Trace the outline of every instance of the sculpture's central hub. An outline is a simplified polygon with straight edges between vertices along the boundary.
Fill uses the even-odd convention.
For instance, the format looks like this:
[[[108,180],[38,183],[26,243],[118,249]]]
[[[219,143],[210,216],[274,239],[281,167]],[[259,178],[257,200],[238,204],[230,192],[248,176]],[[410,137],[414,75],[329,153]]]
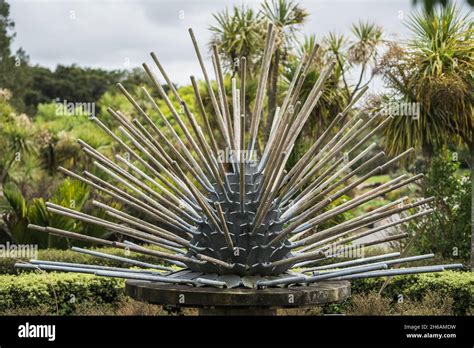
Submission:
[[[286,258],[291,255],[288,243],[276,243],[272,246],[267,244],[282,231],[283,224],[280,220],[280,211],[277,201],[272,202],[268,210],[261,219],[259,226],[255,227],[257,210],[263,202],[261,193],[263,175],[258,170],[255,161],[245,164],[245,184],[241,186],[240,174],[236,172],[226,173],[225,193],[215,184],[216,193],[208,196],[210,206],[219,201],[221,206],[232,242],[232,247],[228,244],[224,231],[219,230],[208,218],[199,224],[199,232],[191,241],[191,245],[197,248],[188,252],[188,256],[193,256],[198,253],[224,261],[233,267],[227,267],[207,262],[201,264],[197,263],[189,264],[189,268],[205,273],[249,275],[277,275],[287,270],[292,264],[274,265],[273,262]],[[237,171],[239,165],[235,164]]]

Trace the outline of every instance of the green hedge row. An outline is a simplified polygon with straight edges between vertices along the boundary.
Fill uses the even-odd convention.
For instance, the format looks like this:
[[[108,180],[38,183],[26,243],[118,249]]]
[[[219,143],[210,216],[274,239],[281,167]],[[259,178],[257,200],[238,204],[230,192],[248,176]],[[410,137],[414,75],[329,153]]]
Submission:
[[[453,313],[456,315],[465,315],[474,311],[474,272],[445,271],[440,273],[420,274],[401,276],[396,276],[392,278],[387,286],[383,291],[382,296],[390,298],[393,302],[398,301],[400,294],[405,299],[417,301],[421,300],[428,291],[432,291],[444,296],[449,296],[454,300],[453,307]],[[359,279],[352,282],[351,291],[353,295],[358,294],[364,294],[373,291],[379,291],[386,278],[369,278],[367,279]],[[350,299],[341,305],[332,306],[327,310],[334,311],[343,310],[350,303]]]
[[[49,249],[38,250],[37,258],[41,260],[75,263],[100,265],[118,267],[124,267],[124,265],[115,261],[75,252],[71,250]],[[138,253],[131,252],[127,253],[123,250],[115,248],[91,248],[89,249],[118,256],[130,258],[149,263],[160,264],[160,261],[155,257]],[[0,258],[0,274],[18,274],[19,270],[13,267],[18,260],[28,261],[28,259],[8,258]],[[162,250],[158,247],[152,246],[147,246],[148,248],[156,250]]]
[[[90,301],[94,301],[97,305],[117,303],[124,298],[124,280],[111,278],[99,277],[91,275],[67,273],[44,273],[27,272],[16,275],[0,275],[0,311],[11,310],[18,308],[32,308],[39,307],[48,308],[48,312],[55,313],[57,308],[58,315],[72,314],[78,304]]]
[[[33,308],[37,306],[47,307],[53,314],[58,306],[59,314],[73,314],[78,304],[92,301],[98,306],[105,304],[117,304],[124,299],[124,280],[70,273],[47,273],[23,272],[17,275],[0,275],[0,311],[11,310],[18,308]],[[393,277],[391,281],[384,291],[383,296],[390,298],[395,302],[401,294],[406,299],[417,301],[422,299],[429,290],[444,296],[449,296],[454,300],[453,313],[457,315],[465,315],[474,311],[474,273],[468,272],[445,271],[441,273]],[[378,291],[384,282],[384,278],[372,278],[370,279],[357,280],[352,283],[352,294],[365,294],[372,291]],[[328,305],[323,310],[327,313],[342,313],[350,304],[350,299],[341,303]]]

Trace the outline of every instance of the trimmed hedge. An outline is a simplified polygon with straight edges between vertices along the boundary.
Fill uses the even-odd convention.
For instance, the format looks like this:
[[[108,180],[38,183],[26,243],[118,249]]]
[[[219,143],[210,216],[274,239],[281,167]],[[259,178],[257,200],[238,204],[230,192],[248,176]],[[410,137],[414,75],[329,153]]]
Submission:
[[[38,273],[30,272],[17,275],[0,275],[0,311],[11,310],[19,308],[31,308],[40,307],[47,308],[48,312],[56,313],[56,307],[58,314],[65,315],[74,313],[77,305],[81,303],[93,301],[97,305],[117,303],[124,299],[124,279],[115,279],[83,274],[63,273]]]
[[[416,301],[420,301],[428,291],[432,291],[444,296],[449,296],[454,300],[453,307],[453,313],[456,315],[465,315],[473,312],[474,308],[474,272],[445,271],[440,273],[420,274],[401,276],[396,276],[392,278],[387,286],[382,293],[382,296],[389,298],[394,302],[398,301],[398,296],[401,295],[405,298]],[[355,279],[352,283],[351,291],[353,295],[358,294],[365,294],[374,291],[379,291],[386,278]],[[330,305],[326,308],[326,312],[342,312],[350,302],[350,299],[340,304],[334,305]]]
[[[75,263],[110,266],[115,267],[124,267],[124,265],[116,261],[106,259],[80,253],[71,250],[49,249],[42,249],[38,251],[37,259],[42,260]],[[113,248],[89,248],[93,250],[118,256],[130,258],[140,261],[157,264],[164,264],[155,257],[148,255],[132,252],[127,255],[124,250]],[[6,258],[0,258],[0,274],[17,274],[21,271],[13,267],[18,260],[28,261],[28,259]],[[147,248],[163,251],[159,247],[153,246],[147,246]]]

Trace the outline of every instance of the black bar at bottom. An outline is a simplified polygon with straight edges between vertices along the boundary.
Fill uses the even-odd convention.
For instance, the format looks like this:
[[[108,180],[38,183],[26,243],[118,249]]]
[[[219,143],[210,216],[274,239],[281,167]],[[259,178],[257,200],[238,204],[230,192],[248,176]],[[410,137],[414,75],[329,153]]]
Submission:
[[[342,345],[374,345],[383,346],[391,344],[399,345],[434,346],[443,345],[472,347],[474,322],[473,317],[346,317],[340,316],[258,317],[106,317],[0,317],[0,347],[5,348],[15,345],[83,345],[109,345],[126,344],[134,347],[147,344],[158,346],[179,344],[192,345],[253,344],[276,344],[294,347],[300,344],[315,346],[319,344]],[[42,325],[54,325],[54,339],[52,341],[51,328]],[[42,333],[44,337],[31,337]]]

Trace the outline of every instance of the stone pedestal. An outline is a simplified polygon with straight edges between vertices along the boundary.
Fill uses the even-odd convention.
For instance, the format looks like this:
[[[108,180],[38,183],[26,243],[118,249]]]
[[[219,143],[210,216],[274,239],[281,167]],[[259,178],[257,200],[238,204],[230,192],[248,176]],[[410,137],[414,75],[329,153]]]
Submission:
[[[286,308],[305,307],[340,301],[350,297],[350,281],[327,281],[308,286],[298,286],[286,288],[251,289],[240,288],[224,289],[208,287],[191,287],[191,286],[129,280],[126,284],[126,293],[136,300],[153,304],[199,308],[199,315],[276,315],[277,308]]]

